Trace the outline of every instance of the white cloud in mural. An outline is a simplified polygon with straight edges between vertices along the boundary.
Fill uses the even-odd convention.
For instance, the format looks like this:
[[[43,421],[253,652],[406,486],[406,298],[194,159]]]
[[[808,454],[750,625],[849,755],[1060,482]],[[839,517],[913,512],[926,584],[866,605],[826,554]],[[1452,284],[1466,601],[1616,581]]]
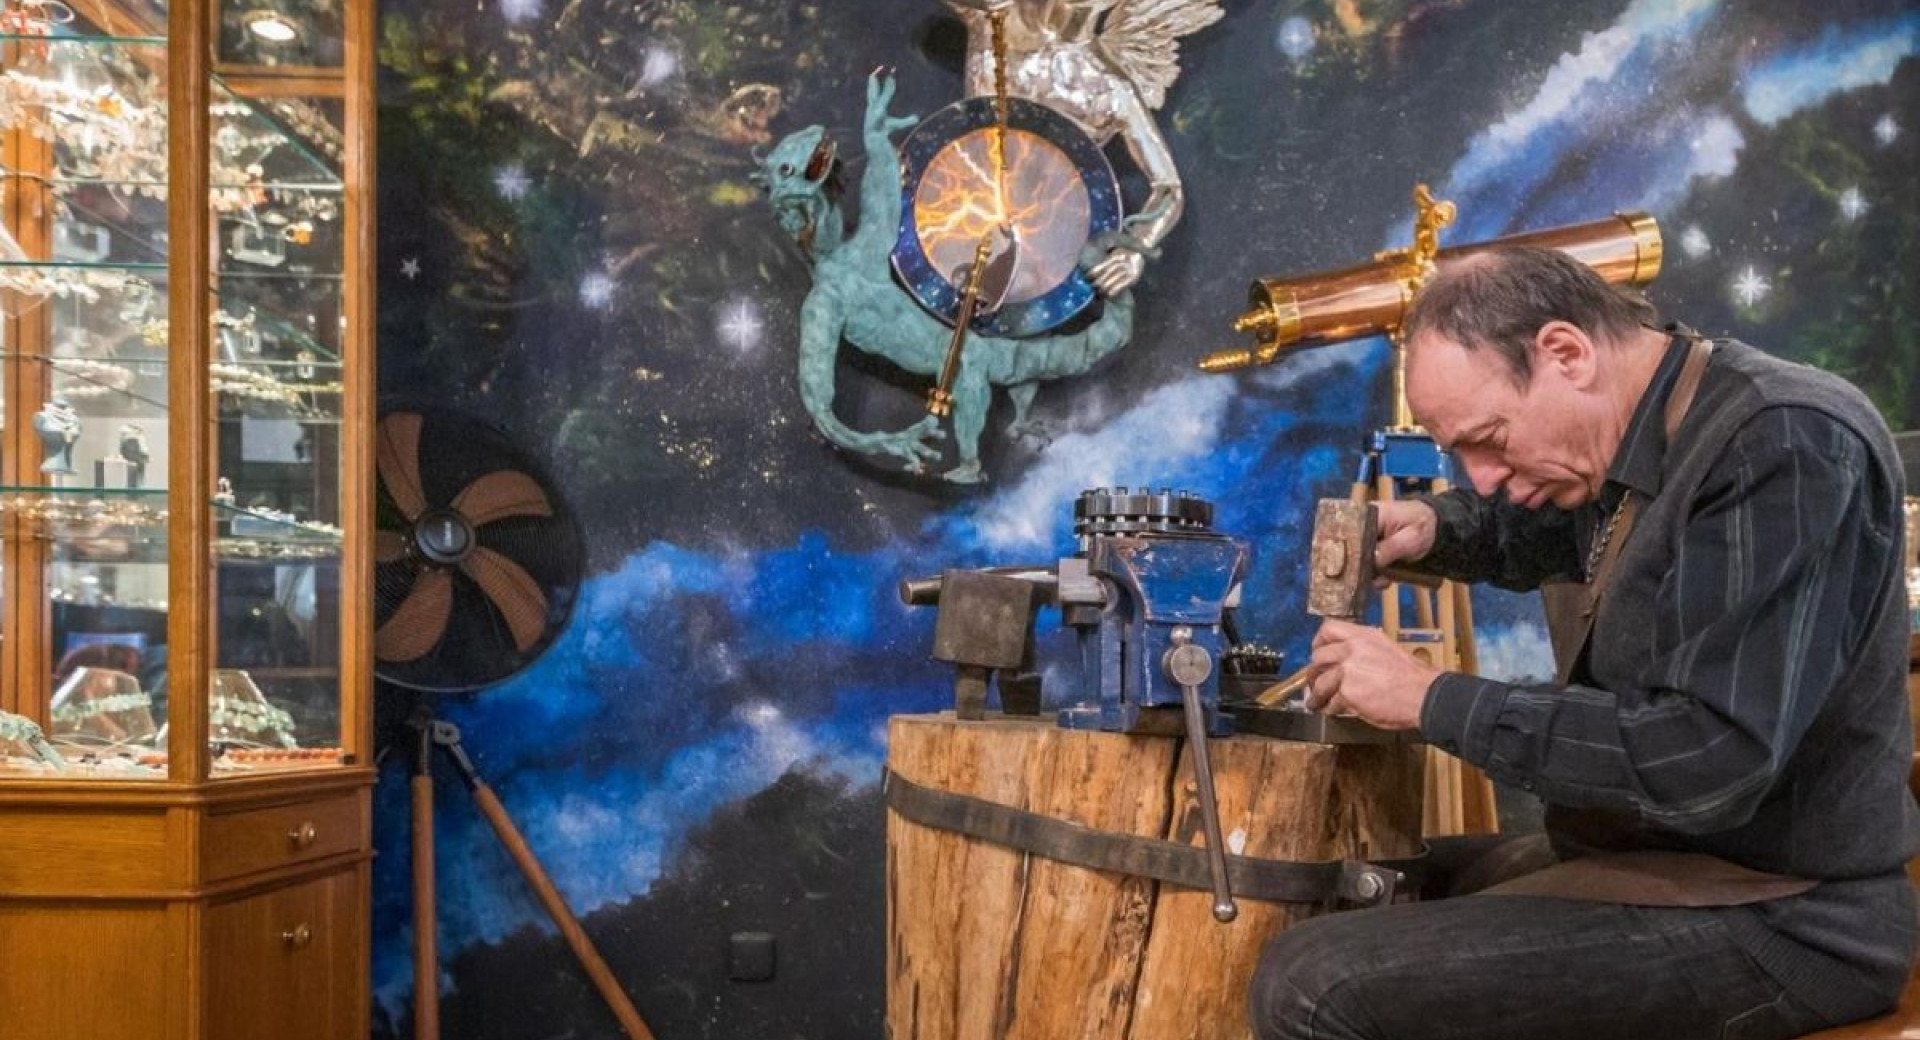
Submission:
[[[1818,43],[1757,67],[1747,76],[1741,98],[1749,116],[1769,126],[1798,111],[1842,92],[1888,82],[1899,63],[1920,48],[1920,16],[1909,16],[1879,28],[1846,35],[1830,30]]]
[[[1476,650],[1480,675],[1504,682],[1526,683],[1551,681],[1555,672],[1551,644],[1544,626],[1523,623],[1504,627],[1481,625],[1476,632]]]
[[[1610,82],[1626,60],[1642,45],[1653,40],[1679,38],[1716,5],[1718,0],[1636,0],[1613,25],[1603,31],[1586,35],[1579,50],[1565,55],[1551,69],[1529,102],[1492,126],[1477,139],[1455,173],[1456,184],[1478,179],[1487,169],[1502,162],[1539,131],[1570,116],[1590,88]]]
[[[1063,507],[1088,487],[1168,482],[1184,465],[1202,457],[1221,440],[1227,407],[1237,393],[1233,380],[1219,377],[1194,377],[1154,390],[1129,410],[1092,431],[1063,434],[1050,445],[1018,484],[988,499],[970,517],[980,544],[998,554],[1045,553],[1059,548],[1056,537],[1067,514]]]
[[[1745,139],[1732,119],[1723,113],[1715,113],[1704,119],[1693,136],[1690,145],[1692,160],[1685,175],[1688,180],[1698,177],[1715,178],[1729,176],[1738,166],[1739,154],[1745,143]]]

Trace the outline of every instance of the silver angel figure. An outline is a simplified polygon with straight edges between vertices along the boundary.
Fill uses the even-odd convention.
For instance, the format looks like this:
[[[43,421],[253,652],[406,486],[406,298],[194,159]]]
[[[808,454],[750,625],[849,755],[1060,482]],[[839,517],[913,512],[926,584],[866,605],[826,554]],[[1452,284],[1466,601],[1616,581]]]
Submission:
[[[1184,192],[1174,160],[1152,117],[1178,75],[1178,39],[1213,23],[1224,15],[1218,0],[945,0],[966,22],[969,37],[965,84],[969,96],[996,95],[995,61],[990,12],[1006,10],[1007,93],[1044,104],[1071,118],[1102,147],[1118,134],[1150,184],[1149,196],[1123,238],[1088,274],[1102,295],[1113,296],[1132,286],[1141,276],[1147,258],[1177,223],[1184,209]]]

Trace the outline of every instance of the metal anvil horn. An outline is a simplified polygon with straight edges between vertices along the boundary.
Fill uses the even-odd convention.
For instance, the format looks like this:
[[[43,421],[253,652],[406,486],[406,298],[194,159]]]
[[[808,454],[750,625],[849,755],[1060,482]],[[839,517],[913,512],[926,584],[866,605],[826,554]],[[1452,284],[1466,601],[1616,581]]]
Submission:
[[[1250,309],[1234,322],[1235,331],[1254,334],[1256,346],[1218,351],[1199,361],[1200,369],[1217,373],[1271,362],[1286,349],[1327,344],[1391,331],[1399,326],[1412,300],[1416,281],[1410,278],[1406,251],[1378,255],[1372,262],[1344,269],[1289,278],[1265,278],[1254,281],[1249,290]],[[1505,246],[1528,245],[1560,249],[1595,269],[1609,284],[1646,285],[1659,273],[1664,250],[1656,219],[1644,213],[1623,213],[1598,221],[1524,233],[1439,251],[1434,258],[1439,269],[1470,255]]]

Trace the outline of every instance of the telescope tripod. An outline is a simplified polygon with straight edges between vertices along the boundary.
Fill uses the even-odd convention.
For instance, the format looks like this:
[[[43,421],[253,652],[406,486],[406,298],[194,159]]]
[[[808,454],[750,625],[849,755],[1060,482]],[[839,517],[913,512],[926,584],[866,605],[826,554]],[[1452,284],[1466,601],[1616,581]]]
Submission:
[[[422,713],[410,723],[420,733],[415,774],[411,781],[412,874],[414,904],[415,1040],[439,1040],[438,962],[436,944],[433,760],[436,747],[446,752],[498,840],[520,870],[630,1040],[655,1040],[655,1036],[643,1021],[494,792],[480,776],[463,748],[459,727]]]
[[[1401,582],[1390,582],[1380,594],[1382,627],[1387,636],[1416,659],[1441,670],[1478,673],[1471,601],[1467,585],[1443,580],[1434,589]],[[1448,459],[1425,430],[1412,424],[1403,407],[1401,424],[1373,431],[1351,494],[1355,502],[1386,502],[1415,493],[1441,493],[1449,489],[1451,469]],[[1499,829],[1492,784],[1482,772],[1454,757],[1428,748],[1423,832],[1428,836],[1495,832]],[[1413,608],[1412,624],[1406,624],[1402,611],[1404,597],[1410,597]]]

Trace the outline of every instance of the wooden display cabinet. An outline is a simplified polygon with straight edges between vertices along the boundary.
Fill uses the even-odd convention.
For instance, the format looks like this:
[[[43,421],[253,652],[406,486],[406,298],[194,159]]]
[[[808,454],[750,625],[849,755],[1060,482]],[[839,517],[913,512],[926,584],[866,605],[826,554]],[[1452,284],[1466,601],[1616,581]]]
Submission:
[[[365,1036],[367,1023],[371,765],[372,283],[373,6],[370,0],[325,4],[204,0],[0,0],[0,459],[0,1034],[12,1040],[343,1040]]]

